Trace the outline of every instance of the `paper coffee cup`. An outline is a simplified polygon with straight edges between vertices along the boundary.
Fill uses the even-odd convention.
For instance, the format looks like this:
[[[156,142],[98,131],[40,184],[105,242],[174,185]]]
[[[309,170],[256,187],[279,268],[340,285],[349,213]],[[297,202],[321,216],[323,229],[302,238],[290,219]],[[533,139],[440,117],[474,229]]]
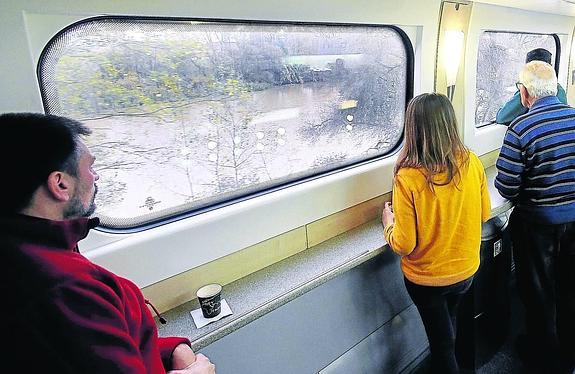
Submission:
[[[196,294],[198,298],[202,313],[205,318],[212,318],[220,314],[221,310],[221,295],[222,285],[213,283],[215,284],[209,284],[202,287],[198,290]]]

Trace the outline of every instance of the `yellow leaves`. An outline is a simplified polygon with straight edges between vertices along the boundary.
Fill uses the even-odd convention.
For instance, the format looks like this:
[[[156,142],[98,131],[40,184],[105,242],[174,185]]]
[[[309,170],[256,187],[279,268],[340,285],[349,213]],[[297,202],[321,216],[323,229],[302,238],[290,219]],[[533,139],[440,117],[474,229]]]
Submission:
[[[249,94],[250,91],[248,86],[240,80],[228,78],[225,82],[224,87],[224,92],[228,94],[231,98],[233,96],[237,96],[241,98],[245,98],[245,96]]]

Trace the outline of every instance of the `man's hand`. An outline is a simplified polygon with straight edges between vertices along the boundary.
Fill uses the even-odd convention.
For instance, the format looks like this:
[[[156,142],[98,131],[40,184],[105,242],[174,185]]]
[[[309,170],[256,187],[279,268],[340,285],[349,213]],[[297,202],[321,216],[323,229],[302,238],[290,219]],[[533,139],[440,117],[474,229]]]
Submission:
[[[182,369],[169,371],[167,374],[215,374],[215,365],[211,363],[207,357],[200,353],[195,356],[195,362],[186,367]]]
[[[382,223],[384,227],[386,227],[393,224],[394,222],[394,215],[391,202],[387,202],[384,204],[384,208],[382,214]]]
[[[184,369],[192,364],[196,361],[196,356],[190,346],[186,344],[179,344],[174,350],[172,354],[172,369],[176,370],[180,369]]]

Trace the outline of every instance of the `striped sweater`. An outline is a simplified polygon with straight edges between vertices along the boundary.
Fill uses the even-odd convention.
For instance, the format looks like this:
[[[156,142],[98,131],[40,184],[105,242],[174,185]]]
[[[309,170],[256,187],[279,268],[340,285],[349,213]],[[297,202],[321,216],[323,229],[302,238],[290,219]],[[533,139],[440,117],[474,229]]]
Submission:
[[[556,96],[548,96],[537,100],[527,113],[514,120],[507,130],[497,163],[498,174],[495,180],[495,185],[501,195],[513,201],[519,211],[524,213],[526,218],[542,224],[559,224],[575,221],[575,109],[561,103]]]

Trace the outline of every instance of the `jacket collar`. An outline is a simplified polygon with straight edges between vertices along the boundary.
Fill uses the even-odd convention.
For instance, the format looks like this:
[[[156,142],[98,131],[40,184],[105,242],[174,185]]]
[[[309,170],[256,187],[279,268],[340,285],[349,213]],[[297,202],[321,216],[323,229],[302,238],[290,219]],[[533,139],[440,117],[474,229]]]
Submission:
[[[86,237],[90,229],[96,227],[99,223],[99,218],[79,218],[60,221],[56,221],[35,217],[18,214],[6,216],[0,216],[0,231],[3,237],[7,235],[19,241],[33,243],[55,248],[69,250],[75,250],[78,242]]]

